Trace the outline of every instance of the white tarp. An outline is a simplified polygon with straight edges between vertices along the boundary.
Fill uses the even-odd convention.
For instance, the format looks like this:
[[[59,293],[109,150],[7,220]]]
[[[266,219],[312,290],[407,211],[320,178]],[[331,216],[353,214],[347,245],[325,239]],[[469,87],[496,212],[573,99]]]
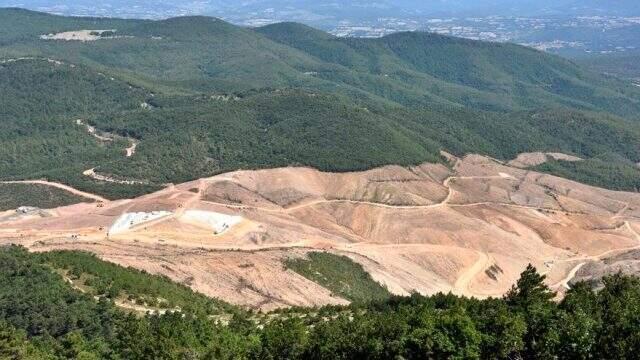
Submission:
[[[124,232],[137,225],[168,216],[173,213],[166,211],[152,211],[154,212],[149,212],[125,213],[120,216],[109,229],[108,235],[112,235]]]
[[[183,219],[194,222],[205,224],[211,227],[215,234],[221,234],[242,221],[244,219],[239,216],[234,216],[215,212],[198,210],[188,210],[183,214]]]

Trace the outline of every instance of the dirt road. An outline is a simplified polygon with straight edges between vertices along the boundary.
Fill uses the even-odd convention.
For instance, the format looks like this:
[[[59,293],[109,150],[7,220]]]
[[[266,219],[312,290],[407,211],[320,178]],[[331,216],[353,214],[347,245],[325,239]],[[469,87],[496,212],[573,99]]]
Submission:
[[[454,290],[458,290],[464,295],[470,295],[469,287],[471,283],[479,273],[483,272],[491,266],[491,260],[489,255],[480,251],[478,254],[479,256],[478,260],[469,268],[459,276],[454,285]]]
[[[35,184],[48,186],[57,188],[79,196],[96,201],[101,202],[109,202],[109,200],[105,198],[98,195],[81,191],[66,185],[60,183],[52,182],[41,180],[26,180],[22,181],[0,181],[0,184]]]
[[[136,140],[130,139],[130,143],[131,143],[130,147],[129,147],[125,149],[126,155],[124,156],[128,157],[132,157],[135,153],[138,143]]]
[[[566,289],[570,289],[569,283],[576,275],[578,271],[590,261],[596,261],[601,260],[607,256],[614,253],[637,250],[640,249],[640,244],[633,247],[610,250],[594,256],[583,257],[568,259],[562,262],[582,260],[586,260],[574,266],[570,271],[566,277],[550,287],[554,288],[565,287]],[[624,225],[635,238],[640,243],[640,235],[633,229],[627,220]]]
[[[453,176],[448,178],[444,181],[443,185],[448,188],[448,194],[445,199],[438,203],[427,205],[396,205],[360,200],[338,199],[323,199],[311,201],[281,209],[266,208],[248,205],[238,205],[208,201],[205,202],[233,209],[247,209],[270,212],[291,212],[316,205],[336,203],[337,204],[344,204],[365,205],[396,210],[401,209],[411,210],[436,208],[444,206],[463,207],[485,205],[499,205],[530,209],[540,209],[537,207],[503,203],[489,202],[483,202],[464,204],[449,204],[454,192],[450,185],[451,181],[458,179],[462,180],[483,179],[508,179],[509,176],[499,175],[497,176],[467,176],[463,177],[457,176]]]

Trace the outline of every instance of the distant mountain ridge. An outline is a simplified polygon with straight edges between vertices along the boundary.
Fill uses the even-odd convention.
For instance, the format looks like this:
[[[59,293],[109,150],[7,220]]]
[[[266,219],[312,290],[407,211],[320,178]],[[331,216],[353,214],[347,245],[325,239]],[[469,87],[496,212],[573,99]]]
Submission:
[[[519,16],[526,12],[529,16],[548,15],[578,16],[601,15],[633,16],[640,14],[640,8],[635,0],[587,0],[583,1],[567,0],[435,0],[426,1],[406,0],[379,0],[374,2],[359,0],[350,0],[338,2],[299,0],[258,0],[238,2],[211,0],[184,3],[164,0],[159,1],[139,0],[126,1],[120,0],[110,0],[104,3],[109,7],[94,8],[93,2],[85,0],[64,1],[56,0],[28,0],[18,4],[35,10],[44,9],[66,14],[92,14],[112,17],[123,13],[134,13],[144,17],[158,18],[189,14],[194,15],[213,15],[233,19],[241,19],[249,13],[260,14],[271,14],[277,21],[302,21],[315,24],[326,23],[336,23],[342,20],[374,20],[379,17],[426,16],[430,17],[447,16],[479,16],[496,15]],[[0,7],[16,6],[16,1],[0,0]]]
[[[332,171],[362,170],[389,164],[407,165],[441,161],[440,150],[455,154],[480,153],[508,160],[525,151],[561,152],[598,160],[597,167],[611,159],[621,159],[628,178],[640,174],[631,164],[640,161],[640,128],[635,120],[640,112],[640,89],[627,82],[590,72],[565,59],[517,45],[482,42],[425,33],[399,33],[376,39],[340,38],[298,23],[283,23],[253,29],[236,26],[218,19],[200,16],[173,18],[159,21],[64,17],[16,9],[1,9],[0,18],[0,83],[3,87],[2,109],[9,109],[0,123],[0,174],[7,179],[49,178],[116,198],[148,191],[167,183],[180,182],[242,168],[266,168],[291,165],[305,165]],[[114,36],[83,41],[42,39],[41,35],[65,32],[73,40],[73,31],[115,29]],[[114,141],[97,140],[76,124],[77,118],[103,132],[120,136]],[[137,139],[136,155],[124,157],[124,149],[131,145],[123,139]],[[89,169],[110,181],[92,179],[82,174]],[[60,94],[46,89],[70,89]],[[112,99],[127,99],[115,107]],[[604,179],[592,179],[594,183],[608,182]],[[87,93],[101,100],[92,102]]]

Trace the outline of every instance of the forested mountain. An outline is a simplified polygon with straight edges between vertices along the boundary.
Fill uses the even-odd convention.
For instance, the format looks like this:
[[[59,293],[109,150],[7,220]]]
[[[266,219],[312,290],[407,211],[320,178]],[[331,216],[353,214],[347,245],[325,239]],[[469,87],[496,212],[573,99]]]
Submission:
[[[492,110],[501,110],[555,106],[570,106],[576,108],[605,110],[619,114],[636,114],[638,104],[637,91],[629,85],[596,76],[561,58],[516,45],[480,42],[425,33],[399,33],[376,39],[333,38],[298,24],[285,23],[268,26],[257,30],[273,40],[292,46],[326,62],[348,68],[351,74],[331,73],[317,75],[327,80],[339,81],[397,102],[414,105],[429,102],[438,102]],[[359,79],[346,78],[355,72]],[[360,85],[366,78],[371,84]]]
[[[393,205],[351,200],[327,193],[310,196],[291,187],[275,190],[282,203],[308,202],[317,208],[286,208],[266,193],[248,191],[240,182],[210,181],[232,189],[222,195],[205,182],[137,201],[109,202],[105,200],[132,197],[177,183],[233,170],[298,165],[334,171],[364,170],[387,164],[411,165],[427,161],[448,165],[440,151],[458,155],[477,153],[507,161],[526,151],[560,152],[584,159],[573,162],[549,159],[534,169],[612,189],[640,190],[640,89],[629,81],[592,71],[564,59],[516,45],[479,42],[425,33],[400,33],[377,39],[338,38],[297,23],[283,23],[250,30],[209,17],[183,17],[157,21],[62,17],[16,9],[0,9],[0,181],[48,179],[94,194],[23,184],[0,184],[0,212],[7,225],[3,232],[3,245],[21,241],[35,252],[11,245],[0,246],[0,359],[529,359],[634,359],[640,349],[640,279],[618,274],[582,284],[572,280],[579,271],[609,261],[605,254],[633,258],[638,235],[631,219],[635,206],[612,196],[589,201],[580,189],[575,199],[589,211],[566,209],[550,186],[540,182],[533,191],[557,200],[558,209],[532,202],[527,192],[519,193],[527,205],[491,202],[473,211],[466,203],[448,203],[469,177],[440,165],[418,177],[391,179],[400,186],[412,180],[445,199],[420,198],[442,227],[468,232],[451,246],[445,241],[400,244],[411,225],[401,229],[393,241],[372,243],[381,247],[379,260],[401,244],[410,250],[393,256],[408,257],[422,245],[470,254],[421,253],[413,267],[397,266],[403,272],[435,266],[451,268],[451,281],[481,276],[495,280],[497,273],[519,274],[514,265],[498,267],[509,258],[491,251],[505,242],[482,244],[496,233],[479,236],[477,261],[466,248],[480,223],[503,234],[521,233],[528,250],[544,253],[540,265],[557,252],[546,251],[545,232],[502,215],[517,208],[529,220],[549,226],[548,233],[570,234],[553,259],[569,277],[554,276],[565,296],[560,302],[531,264],[505,297],[482,300],[446,295],[397,297],[351,256],[369,257],[353,252],[361,231],[382,232],[356,217],[382,217]],[[234,276],[225,289],[234,296],[252,296],[279,299],[246,279],[254,277],[271,287],[265,273],[277,269],[306,282],[292,285],[298,293],[318,285],[336,305],[311,309],[293,308],[263,314],[194,292],[193,284],[217,286],[216,278],[194,277],[185,267],[203,273],[212,271],[194,260],[212,263],[235,256],[222,276]],[[238,230],[247,235],[234,244],[214,227],[179,220],[210,206],[225,213],[208,212],[216,218],[236,218],[226,214],[233,207],[244,223]],[[104,247],[103,257],[139,267],[142,258],[153,258],[146,269],[178,280],[112,264],[83,252],[51,251],[57,244],[74,250],[86,243]],[[487,177],[485,164],[478,162],[478,186],[511,199],[511,193],[491,184],[512,181],[516,189],[529,183],[506,173]],[[378,172],[361,180],[374,199],[388,195],[383,184],[369,185],[391,173]],[[134,223],[130,214],[168,208],[173,214],[154,224],[146,213],[144,222]],[[99,202],[66,209],[4,212],[19,206],[54,207],[91,199]],[[269,246],[298,250],[303,243],[306,257],[260,253]],[[123,221],[140,230],[113,237],[112,228]],[[609,239],[582,254],[570,242],[598,242],[601,237]],[[457,224],[443,218],[474,211],[480,214]],[[376,203],[376,213],[342,211],[339,201],[359,211]],[[243,261],[248,253],[271,258],[269,263]],[[288,224],[298,213],[313,217],[313,222]],[[169,237],[168,226],[185,232],[185,239]],[[580,231],[562,233],[569,221],[581,224]],[[338,226],[350,236],[326,239]],[[611,213],[610,222],[591,215],[590,211]],[[327,251],[337,239],[348,249]],[[440,263],[424,264],[429,257],[439,257]],[[607,250],[607,241],[625,246]],[[355,227],[339,221],[352,216]],[[274,175],[277,184],[287,176]],[[288,307],[299,302],[277,302]],[[413,205],[394,205],[405,210]]]
[[[632,80],[637,84],[640,79],[640,52],[636,51],[630,51],[619,54],[603,54],[586,57],[577,58],[576,60],[579,64],[598,72]]]
[[[1,9],[0,18],[0,74],[2,127],[0,169],[2,179],[49,178],[113,197],[124,197],[155,189],[168,182],[179,182],[241,168],[258,168],[304,164],[327,170],[347,171],[389,164],[410,164],[438,160],[441,149],[456,154],[481,153],[507,160],[524,151],[560,151],[588,158],[612,154],[630,164],[640,161],[640,128],[635,120],[640,110],[640,89],[628,82],[591,72],[567,60],[520,46],[472,41],[425,33],[400,33],[377,39],[338,38],[300,24],[286,23],[255,29],[242,28],[211,17],[186,17],[155,21],[61,17],[16,9]],[[89,168],[121,182],[96,181],[81,174]],[[91,135],[78,119],[110,137],[106,140]],[[136,153],[126,158],[123,151],[131,140],[138,144]],[[599,184],[604,182],[589,175],[585,181]],[[624,168],[634,178],[638,170]],[[562,170],[571,177],[577,169]]]
[[[8,44],[1,51],[7,55],[29,52],[33,55],[39,53],[89,65],[105,67],[150,81],[180,88],[185,91],[239,91],[268,87],[303,87],[362,96],[376,100],[381,98],[403,104],[418,105],[435,102],[459,106],[471,106],[497,110],[561,105],[626,114],[637,110],[638,92],[627,84],[601,78],[583,70],[563,59],[515,45],[478,42],[423,33],[400,33],[377,39],[339,39],[298,24],[277,24],[254,31],[238,27],[213,18],[201,17],[187,17],[156,21],[80,20],[71,17],[66,25],[61,18],[16,10],[3,10],[8,21],[2,21]],[[119,38],[88,42],[66,41],[42,41],[38,35],[91,27],[117,29]],[[33,15],[39,25],[30,29],[16,30],[15,23],[29,24]]]

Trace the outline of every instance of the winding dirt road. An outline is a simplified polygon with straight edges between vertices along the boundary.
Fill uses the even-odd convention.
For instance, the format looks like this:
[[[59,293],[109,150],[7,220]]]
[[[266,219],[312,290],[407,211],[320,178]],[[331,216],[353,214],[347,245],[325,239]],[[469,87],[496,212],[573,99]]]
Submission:
[[[115,134],[104,132],[106,136],[100,135],[95,127],[86,123],[81,119],[76,119],[76,125],[85,127],[89,135],[90,135],[102,142],[113,142],[115,139],[121,137]],[[83,175],[90,177],[95,180],[127,185],[144,184],[146,183],[142,181],[128,180],[117,180],[107,176],[96,174],[95,168],[88,169],[83,172]],[[129,158],[135,155],[139,141],[133,138],[127,137],[126,138],[129,142],[130,146],[124,149],[125,157]]]
[[[550,287],[555,288],[563,287],[567,289],[567,290],[570,289],[569,282],[575,277],[577,273],[582,267],[588,263],[589,262],[581,262],[571,270],[567,276],[563,279]]]
[[[639,244],[635,246],[631,247],[611,250],[609,250],[598,255],[585,257],[581,257],[564,260],[563,262],[577,261],[581,260],[585,260],[574,267],[570,271],[566,277],[550,287],[555,288],[563,287],[567,289],[570,289],[569,283],[576,275],[578,271],[590,261],[596,261],[601,260],[607,256],[614,253],[637,250],[640,249],[640,235],[633,229],[628,221],[626,221],[624,226],[634,235]]]
[[[85,192],[60,183],[46,181],[44,180],[25,180],[21,181],[0,181],[0,184],[34,184],[48,186],[60,189],[79,196],[99,202],[109,202],[109,200],[105,198],[95,194]]]
[[[454,191],[450,185],[451,181],[459,179],[461,180],[480,179],[509,179],[509,176],[499,175],[497,176],[465,176],[467,177],[454,176],[448,177],[443,184],[448,190],[448,195],[440,202],[428,205],[395,205],[361,200],[339,199],[323,199],[311,201],[280,209],[269,208],[247,205],[239,205],[203,200],[204,202],[233,209],[248,210],[255,210],[269,212],[291,212],[316,205],[327,204],[344,204],[363,205],[398,210],[404,210],[429,209],[441,207],[445,205],[455,207],[464,207],[484,205],[498,205],[529,209],[541,209],[537,207],[505,203],[487,202],[483,202],[464,204],[450,204],[450,201],[453,196]],[[220,181],[228,181],[228,178],[220,179]]]
[[[479,257],[477,261],[469,268],[460,275],[454,284],[454,288],[463,293],[463,295],[467,295],[471,294],[469,287],[471,283],[479,273],[483,272],[491,266],[491,259],[489,255],[482,252],[478,252]]]

